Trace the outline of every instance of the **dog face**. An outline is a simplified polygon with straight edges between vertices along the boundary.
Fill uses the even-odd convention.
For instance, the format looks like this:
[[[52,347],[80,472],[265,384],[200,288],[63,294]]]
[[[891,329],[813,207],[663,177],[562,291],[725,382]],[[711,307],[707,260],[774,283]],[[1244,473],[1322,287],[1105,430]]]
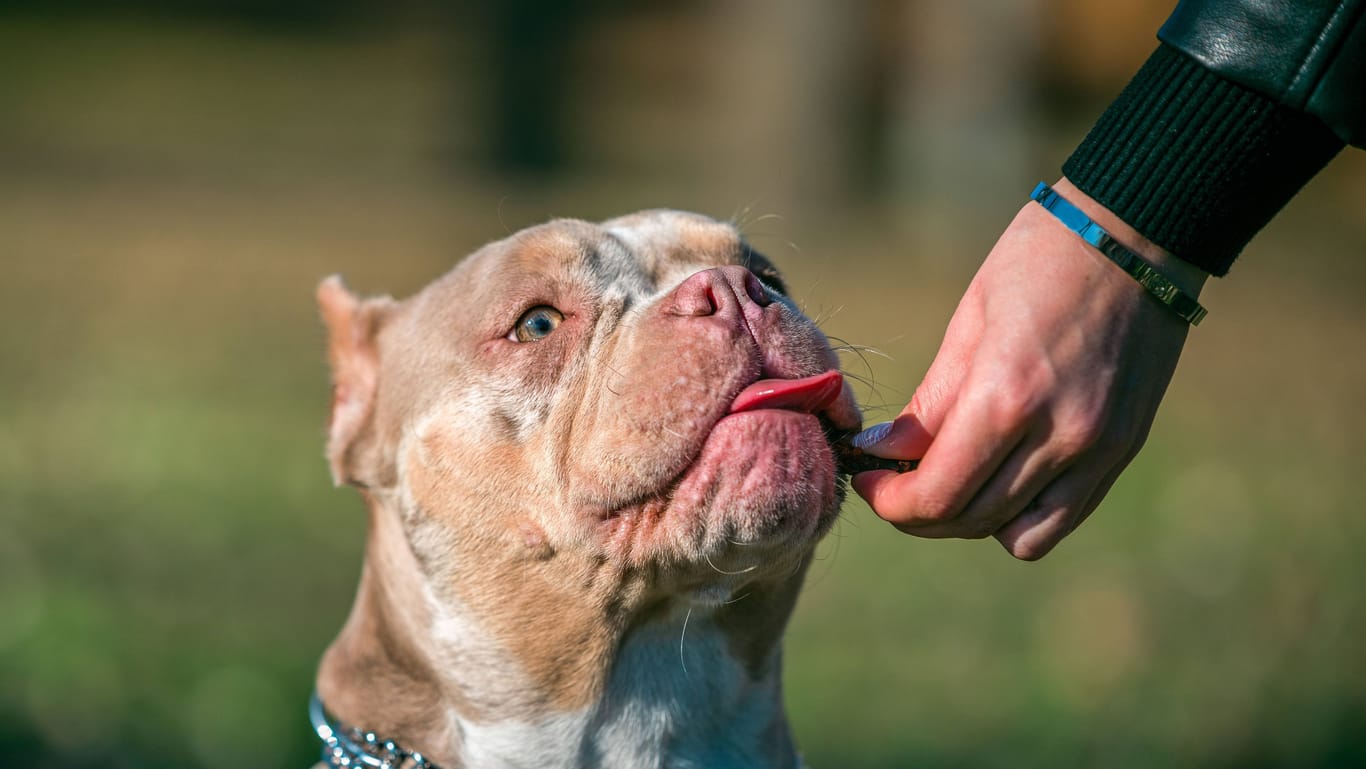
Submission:
[[[746,583],[787,578],[799,569],[836,514],[843,492],[829,444],[830,434],[858,429],[860,416],[826,339],[786,296],[774,266],[747,246],[733,228],[697,215],[654,210],[596,224],[561,219],[484,247],[405,302],[354,299],[333,277],[318,292],[329,330],[336,386],[328,452],[336,480],[355,484],[399,512],[406,538],[427,582],[495,626],[610,606],[628,612],[671,594],[706,603],[722,603]]]

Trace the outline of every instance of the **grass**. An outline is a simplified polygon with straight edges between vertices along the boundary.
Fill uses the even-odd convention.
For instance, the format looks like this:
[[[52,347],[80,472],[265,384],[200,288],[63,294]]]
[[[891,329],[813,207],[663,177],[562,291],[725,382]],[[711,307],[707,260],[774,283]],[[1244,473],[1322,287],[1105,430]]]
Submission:
[[[0,18],[0,93],[16,118],[0,126],[0,370],[0,752],[13,764],[41,767],[305,766],[314,752],[302,712],[317,656],[345,617],[359,564],[362,509],[352,493],[331,489],[320,453],[327,379],[310,291],[320,277],[338,270],[365,292],[407,294],[483,241],[556,212],[594,217],[665,202],[726,216],[750,202],[744,191],[708,188],[704,171],[682,168],[679,195],[662,202],[658,178],[582,174],[541,187],[465,174],[434,159],[459,156],[468,131],[443,134],[443,38],[403,30],[297,39],[180,22]],[[816,767],[1138,767],[1355,766],[1366,762],[1366,618],[1360,473],[1366,450],[1366,362],[1356,353],[1366,332],[1359,296],[1366,246],[1362,158],[1345,156],[1260,238],[1229,279],[1206,292],[1212,318],[1195,333],[1148,446],[1091,521],[1042,563],[1013,562],[991,542],[929,542],[901,536],[852,501],[816,565],[787,642],[788,702],[806,757]],[[877,383],[862,399],[896,411],[929,361],[953,304],[988,240],[935,229],[908,199],[883,208],[843,205],[756,224],[759,244],[782,263],[807,306],[832,334],[888,352],[849,366]],[[979,212],[1003,224],[1009,212]]]

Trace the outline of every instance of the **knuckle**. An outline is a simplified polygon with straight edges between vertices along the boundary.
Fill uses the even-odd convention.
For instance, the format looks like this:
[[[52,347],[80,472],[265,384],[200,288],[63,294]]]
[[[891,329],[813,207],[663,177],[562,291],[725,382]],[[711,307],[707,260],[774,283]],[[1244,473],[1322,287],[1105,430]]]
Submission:
[[[1037,399],[1028,388],[1018,385],[995,387],[990,393],[988,402],[991,416],[997,424],[1018,424],[1027,420],[1037,407]]]
[[[1104,448],[1112,439],[1110,433],[1106,431],[1104,424],[1097,420],[1086,419],[1077,421],[1060,428],[1054,440],[1063,454],[1072,457]]]
[[[1022,367],[1008,367],[991,379],[984,391],[991,400],[996,417],[1018,422],[1027,419],[1037,413],[1044,403],[1054,397],[1058,390],[1058,374],[1054,367],[1046,362],[1038,362]]]

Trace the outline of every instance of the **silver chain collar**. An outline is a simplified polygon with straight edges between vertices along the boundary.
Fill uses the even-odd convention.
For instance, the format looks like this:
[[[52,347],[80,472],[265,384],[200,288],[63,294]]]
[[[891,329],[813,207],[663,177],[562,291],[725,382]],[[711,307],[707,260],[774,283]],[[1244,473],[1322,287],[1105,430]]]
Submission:
[[[381,739],[375,733],[331,721],[316,690],[309,700],[309,715],[313,728],[322,742],[321,760],[331,769],[359,769],[364,766],[376,769],[441,769],[418,752],[405,749],[392,740]]]

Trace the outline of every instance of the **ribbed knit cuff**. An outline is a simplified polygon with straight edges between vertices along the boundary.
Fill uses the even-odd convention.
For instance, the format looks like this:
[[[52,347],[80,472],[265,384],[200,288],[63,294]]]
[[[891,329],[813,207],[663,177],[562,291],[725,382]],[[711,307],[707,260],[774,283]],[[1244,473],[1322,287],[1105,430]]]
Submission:
[[[1163,44],[1157,49],[1066,162],[1062,172],[1075,185],[1156,244],[1214,275],[1224,275],[1247,242],[1346,144],[1316,118],[1281,105],[1260,94],[1216,76],[1177,49]]]

